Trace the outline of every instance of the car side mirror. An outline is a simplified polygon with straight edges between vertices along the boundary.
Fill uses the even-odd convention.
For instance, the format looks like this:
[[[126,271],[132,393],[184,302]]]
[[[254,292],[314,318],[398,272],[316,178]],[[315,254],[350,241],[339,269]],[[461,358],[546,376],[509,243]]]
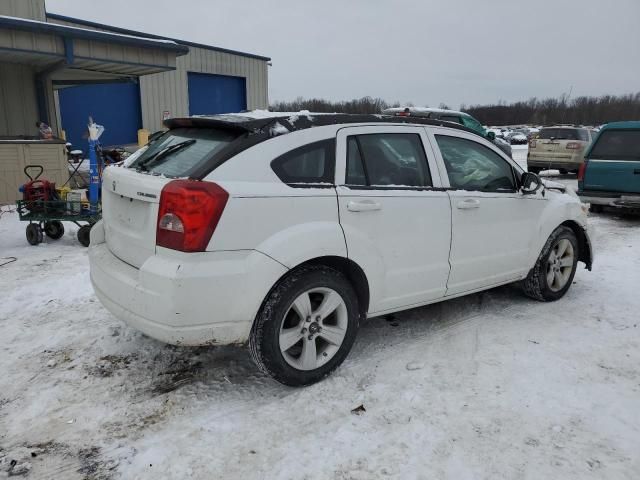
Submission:
[[[542,180],[537,174],[530,172],[524,172],[521,177],[521,182],[520,180],[521,188],[521,192],[524,194],[533,194],[539,190],[543,185]]]
[[[492,131],[488,131],[486,136],[487,136],[488,139],[493,142],[495,140],[496,136],[495,132]]]

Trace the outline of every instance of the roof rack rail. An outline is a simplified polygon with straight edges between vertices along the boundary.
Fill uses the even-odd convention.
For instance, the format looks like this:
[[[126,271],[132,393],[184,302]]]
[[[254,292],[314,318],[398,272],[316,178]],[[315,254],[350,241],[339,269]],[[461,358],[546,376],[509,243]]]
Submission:
[[[306,113],[284,114],[280,116],[275,111],[273,115],[260,118],[255,118],[245,114],[238,115],[230,114],[206,116],[195,116],[169,119],[164,121],[164,125],[169,128],[184,127],[215,127],[242,132],[253,133],[269,133],[271,137],[287,133],[315,127],[340,124],[377,123],[395,123],[440,126],[456,129],[482,136],[481,134],[460,124],[453,122],[416,117],[402,117],[390,115],[374,114],[323,114]]]

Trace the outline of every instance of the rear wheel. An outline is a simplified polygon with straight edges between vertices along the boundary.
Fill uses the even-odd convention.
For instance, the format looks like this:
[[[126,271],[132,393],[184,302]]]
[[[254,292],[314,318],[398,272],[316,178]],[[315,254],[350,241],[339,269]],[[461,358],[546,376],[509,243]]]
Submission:
[[[307,266],[295,270],[274,287],[265,301],[255,321],[249,340],[250,353],[259,369],[281,383],[292,386],[303,386],[317,382],[337,368],[346,357],[352,346],[356,336],[359,312],[357,297],[350,283],[339,271],[325,266]]]
[[[78,240],[83,246],[88,247],[90,243],[90,234],[91,226],[89,225],[84,225],[79,228],[77,235]]]
[[[540,301],[552,301],[560,299],[569,289],[575,275],[579,253],[579,247],[577,239],[573,231],[569,227],[559,226],[550,236],[542,250],[534,267],[522,284],[525,294]]]
[[[35,223],[30,223],[26,228],[26,238],[29,244],[33,245],[37,245],[43,241],[43,233],[41,228],[40,228],[39,224]]]
[[[55,240],[61,238],[64,233],[64,227],[61,221],[54,220],[45,222],[44,227],[44,233],[50,238]]]

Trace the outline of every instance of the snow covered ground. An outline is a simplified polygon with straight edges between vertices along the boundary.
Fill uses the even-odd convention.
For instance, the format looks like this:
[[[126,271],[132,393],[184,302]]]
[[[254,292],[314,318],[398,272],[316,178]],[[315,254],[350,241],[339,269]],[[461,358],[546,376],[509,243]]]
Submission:
[[[509,286],[384,318],[372,319],[362,326],[353,351],[339,371],[319,384],[303,389],[284,388],[257,372],[243,348],[179,348],[158,343],[119,323],[97,302],[89,283],[86,250],[78,244],[71,227],[62,239],[31,247],[25,242],[24,227],[11,212],[0,216],[0,257],[16,256],[17,260],[0,268],[0,475],[21,474],[29,478],[92,479],[130,478],[355,479],[387,478],[398,479],[640,479],[640,221],[606,214],[594,216],[596,257],[593,273],[580,269],[568,296],[553,304],[542,304],[523,297],[517,288]]]

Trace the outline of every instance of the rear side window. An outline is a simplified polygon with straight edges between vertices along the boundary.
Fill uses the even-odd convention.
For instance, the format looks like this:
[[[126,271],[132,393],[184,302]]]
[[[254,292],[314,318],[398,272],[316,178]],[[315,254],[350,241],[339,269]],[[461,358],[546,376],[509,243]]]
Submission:
[[[389,133],[382,134],[368,134],[347,137],[347,161],[346,184],[356,186],[391,187],[431,187],[432,183],[422,143],[419,134]]]
[[[588,135],[586,129],[565,128],[545,128],[540,131],[538,138],[543,139],[568,140],[581,140],[588,141]]]
[[[128,167],[170,177],[185,177],[203,164],[217,152],[228,145],[238,137],[237,133],[217,129],[203,128],[178,128],[167,131],[152,142]]]
[[[631,160],[640,161],[640,130],[606,130],[601,132],[589,155],[589,158],[597,159],[618,160]]]
[[[302,186],[311,184],[328,186],[334,184],[335,168],[335,139],[329,139],[312,143],[298,148],[286,153],[275,159],[271,163],[271,167],[278,177],[285,183],[292,186]]]

